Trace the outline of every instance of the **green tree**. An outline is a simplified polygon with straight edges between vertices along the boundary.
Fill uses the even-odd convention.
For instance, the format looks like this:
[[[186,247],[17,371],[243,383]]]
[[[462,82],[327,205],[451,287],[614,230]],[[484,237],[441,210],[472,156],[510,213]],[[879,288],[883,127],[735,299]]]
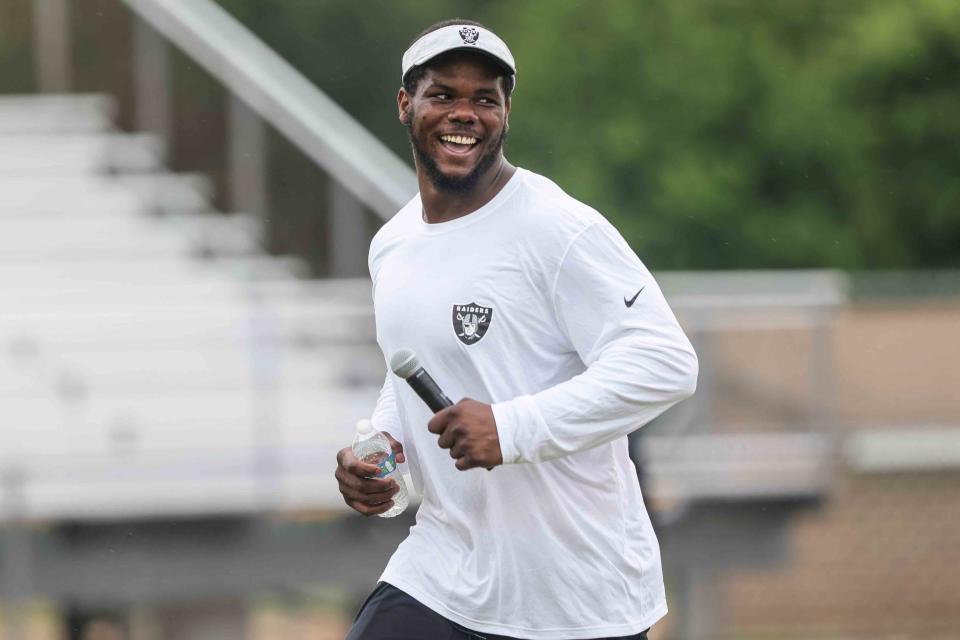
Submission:
[[[560,0],[548,6],[522,3],[517,19],[505,23],[510,41],[523,49],[512,148],[524,163],[544,171],[614,219],[640,254],[661,268],[956,266],[960,261],[960,135],[960,4],[943,0],[838,2],[657,1],[631,3]]]
[[[651,268],[839,267],[847,268],[960,266],[960,6],[955,0],[816,0],[773,2],[742,0],[541,0],[475,3],[431,1],[347,3],[315,0],[280,4],[263,0],[224,0],[222,2],[400,154],[409,157],[404,131],[397,123],[393,99],[399,83],[399,58],[411,37],[430,22],[460,14],[487,23],[510,43],[520,67],[507,153],[514,162],[543,173],[611,218]]]

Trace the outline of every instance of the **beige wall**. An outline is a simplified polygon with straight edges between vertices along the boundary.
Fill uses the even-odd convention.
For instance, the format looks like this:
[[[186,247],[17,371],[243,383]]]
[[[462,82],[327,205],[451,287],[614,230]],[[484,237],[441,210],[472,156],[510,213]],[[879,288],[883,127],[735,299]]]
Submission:
[[[780,570],[739,572],[723,578],[718,586],[722,626],[728,635],[739,636],[757,634],[793,638],[806,636],[907,638],[960,637],[960,472],[845,476],[840,478],[824,508],[804,515],[795,523],[790,539],[792,560]]]
[[[827,325],[825,336],[830,367],[826,374],[827,401],[833,416],[828,427],[844,431],[853,428],[960,425],[960,301],[904,305],[865,303],[851,305],[835,313]],[[816,366],[817,334],[806,327],[768,330],[729,330],[712,335],[707,346],[715,371],[714,413],[719,431],[775,431],[807,428],[815,417],[818,379],[821,375]],[[770,322],[789,322],[791,318],[782,314]]]
[[[921,424],[960,424],[960,302],[904,306],[861,304],[840,313],[834,326],[833,341],[837,385],[836,402],[837,416],[841,424],[856,426],[909,426]]]
[[[960,468],[935,471],[855,475],[851,470],[841,470],[822,508],[804,513],[793,523],[787,564],[777,569],[741,571],[723,576],[716,586],[721,637],[752,638],[960,638]],[[960,301],[904,305],[857,303],[838,312],[829,326],[836,431],[932,425],[960,428]],[[783,425],[802,414],[810,398],[809,356],[812,343],[810,333],[782,331],[762,336],[730,333],[718,338],[715,352],[727,379],[716,396],[722,417]]]

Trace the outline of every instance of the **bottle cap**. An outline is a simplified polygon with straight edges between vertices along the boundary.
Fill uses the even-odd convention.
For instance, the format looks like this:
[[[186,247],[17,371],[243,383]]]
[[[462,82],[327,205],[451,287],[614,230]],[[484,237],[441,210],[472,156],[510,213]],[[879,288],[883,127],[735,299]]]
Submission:
[[[358,434],[363,435],[369,435],[373,430],[372,422],[368,419],[359,419],[356,424],[356,430]]]

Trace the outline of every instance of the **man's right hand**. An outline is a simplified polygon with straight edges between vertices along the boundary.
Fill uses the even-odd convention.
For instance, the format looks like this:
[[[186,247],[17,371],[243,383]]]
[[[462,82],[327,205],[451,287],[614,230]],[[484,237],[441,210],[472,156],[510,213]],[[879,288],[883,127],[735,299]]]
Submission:
[[[392,498],[400,488],[393,479],[373,477],[380,471],[376,465],[361,461],[354,454],[351,447],[346,447],[338,452],[337,457],[338,464],[335,475],[346,504],[353,509],[366,516],[376,515],[388,511],[393,505]],[[397,462],[401,463],[405,461],[402,445],[386,432],[385,434],[393,449]]]

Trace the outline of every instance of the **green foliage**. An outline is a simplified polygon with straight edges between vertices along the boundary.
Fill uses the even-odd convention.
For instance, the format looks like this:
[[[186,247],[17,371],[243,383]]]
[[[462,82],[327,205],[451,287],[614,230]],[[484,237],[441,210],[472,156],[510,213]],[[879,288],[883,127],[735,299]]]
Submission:
[[[851,268],[960,266],[960,4],[954,0],[806,0],[802,2],[747,0],[550,0],[472,3],[435,0],[362,2],[223,0],[228,7],[394,149],[409,157],[404,130],[397,124],[394,97],[399,84],[399,59],[409,40],[431,21],[459,15],[487,23],[509,42],[519,63],[518,89],[514,97],[508,155],[514,163],[541,172],[609,217],[652,268],[829,267]]]

